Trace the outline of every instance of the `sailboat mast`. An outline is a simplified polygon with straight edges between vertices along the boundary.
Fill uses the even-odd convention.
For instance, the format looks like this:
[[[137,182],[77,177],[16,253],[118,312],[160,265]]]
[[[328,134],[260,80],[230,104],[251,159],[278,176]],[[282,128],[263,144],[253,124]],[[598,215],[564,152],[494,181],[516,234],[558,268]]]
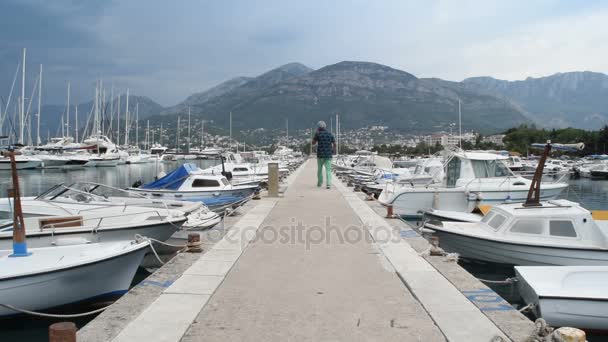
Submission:
[[[113,81],[111,84],[110,104],[110,119],[109,128],[110,136],[113,137],[113,130],[112,132],[113,125],[114,105],[114,96]]]
[[[20,127],[19,142],[22,143],[24,142],[24,127],[25,123],[24,110],[25,88],[25,68],[26,52],[26,48],[23,48],[22,67],[22,84],[21,91],[20,106],[19,117]]]
[[[103,81],[101,84],[101,111],[100,115],[101,115],[100,119],[101,131],[104,136],[106,134],[105,129],[106,109],[106,91],[103,87]]]
[[[232,112],[230,112],[229,125],[229,133],[230,137],[229,138],[229,150],[233,149],[232,148]]]
[[[69,124],[70,120],[70,98],[71,86],[70,82],[68,82],[67,91],[67,104],[66,123],[66,136],[69,136],[70,134]]]
[[[121,109],[120,103],[121,99],[121,95],[120,93],[118,97],[117,108],[117,146],[120,146],[120,107]]]
[[[163,130],[163,126],[162,122],[161,122],[159,134],[159,143],[162,147],[162,139],[163,135],[162,134]]]
[[[190,146],[191,136],[191,110],[189,106],[188,108],[188,147],[187,151],[189,154],[191,146],[191,144]]]
[[[42,64],[40,64],[39,75],[38,103],[37,124],[37,133],[36,146],[40,146],[41,142],[40,135],[40,125],[41,105],[42,85]]]
[[[75,106],[75,142],[78,143],[79,143],[79,134],[78,117],[78,107],[75,103],[74,108]]]
[[[146,135],[145,149],[148,150],[149,148],[150,135],[150,131],[149,120],[147,120],[147,124]]]
[[[129,97],[129,88],[127,88],[126,101],[125,123],[125,145],[126,147],[129,143]]]
[[[178,115],[177,127],[176,144],[176,152],[180,153],[180,143],[179,145],[180,139],[180,118]]]
[[[136,124],[136,132],[135,130],[136,137],[136,141],[135,141],[137,149],[139,149],[140,142],[138,136],[138,130],[139,132],[138,124],[138,120],[139,116],[138,115],[138,110],[139,104],[137,101],[136,106],[136,120],[135,118]]]
[[[201,150],[205,149],[204,148],[204,127],[205,121],[203,120],[201,120]]]
[[[459,120],[459,146],[461,150],[462,148],[462,133],[461,116],[461,102],[459,98],[458,104]]]

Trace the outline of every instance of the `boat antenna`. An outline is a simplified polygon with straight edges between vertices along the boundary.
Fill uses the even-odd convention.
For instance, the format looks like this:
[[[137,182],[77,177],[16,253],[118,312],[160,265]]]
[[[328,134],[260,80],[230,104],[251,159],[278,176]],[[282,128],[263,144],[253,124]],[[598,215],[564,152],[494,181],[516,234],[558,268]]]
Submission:
[[[536,143],[531,146],[535,148],[544,148],[544,151],[539,161],[529,189],[526,201],[522,206],[526,207],[543,206],[540,202],[541,183],[544,169],[545,163],[552,148],[558,150],[574,152],[584,149],[584,143],[572,144],[552,144],[549,139],[545,144]]]
[[[13,254],[9,255],[12,257],[22,257],[30,255],[27,250],[24,220],[22,210],[20,198],[19,182],[16,164],[15,156],[22,154],[14,150],[12,146],[6,151],[1,152],[1,155],[9,158],[11,164],[12,182],[13,188],[8,190],[8,197],[13,197]]]

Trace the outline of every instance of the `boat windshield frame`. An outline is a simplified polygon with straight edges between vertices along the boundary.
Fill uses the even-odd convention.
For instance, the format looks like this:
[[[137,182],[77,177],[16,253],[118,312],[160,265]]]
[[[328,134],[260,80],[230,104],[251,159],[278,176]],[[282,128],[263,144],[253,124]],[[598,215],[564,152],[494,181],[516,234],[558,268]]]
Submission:
[[[91,182],[81,182],[68,183],[68,185],[64,183],[57,184],[41,194],[34,198],[37,200],[53,201],[68,192],[73,192],[77,194],[88,196],[100,201],[107,202],[112,201],[106,196],[95,193],[96,190],[101,189],[108,189],[114,192],[124,193],[124,197],[138,197],[144,199],[148,199],[141,194],[123,189],[103,184]],[[78,188],[90,186],[90,188],[85,191]]]

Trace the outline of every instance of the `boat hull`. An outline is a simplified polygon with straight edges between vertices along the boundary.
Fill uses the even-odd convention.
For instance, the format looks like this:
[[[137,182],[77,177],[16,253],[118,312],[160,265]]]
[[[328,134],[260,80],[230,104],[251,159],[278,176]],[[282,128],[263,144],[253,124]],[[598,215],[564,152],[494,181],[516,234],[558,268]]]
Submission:
[[[62,239],[70,239],[77,238],[94,242],[102,242],[132,240],[136,234],[162,241],[166,241],[177,231],[181,228],[185,221],[185,220],[165,223],[135,227],[113,228],[98,228],[94,234],[90,228],[69,232],[60,228],[54,230],[48,229],[43,232],[38,231],[32,232],[27,232],[27,241],[28,247],[33,248],[49,247],[56,243]],[[12,248],[12,231],[0,232],[0,250],[7,250]]]
[[[468,191],[462,188],[444,188],[440,189],[424,188],[412,188],[394,196],[382,191],[379,197],[380,203],[384,205],[392,205],[394,213],[406,217],[421,217],[421,209],[436,209],[448,211],[458,211],[471,212],[477,205],[494,205],[507,202],[525,202],[527,197],[528,189],[505,191],[481,191],[478,197],[474,191]],[[556,199],[566,186],[561,187],[541,188],[540,200],[549,200]]]
[[[443,231],[438,227],[429,225],[428,228],[433,229],[436,235],[439,239],[440,247],[449,252],[459,253],[462,257],[496,263],[528,266],[604,266],[608,265],[608,252],[603,250],[580,249],[570,248],[560,248],[518,244],[484,239]]]
[[[4,280],[0,280],[0,303],[13,305],[18,308],[33,311],[41,311],[51,308],[89,300],[110,295],[121,295],[128,291],[133,278],[148,248],[147,244],[141,248],[135,249],[112,258],[78,266],[50,272],[30,275],[22,277]],[[17,315],[15,311],[0,307],[0,317]]]
[[[42,161],[36,160],[17,160],[16,163],[16,170],[34,169],[41,168],[42,166]],[[10,162],[6,160],[2,160],[1,162],[0,160],[0,171],[10,171],[11,169],[11,164]]]

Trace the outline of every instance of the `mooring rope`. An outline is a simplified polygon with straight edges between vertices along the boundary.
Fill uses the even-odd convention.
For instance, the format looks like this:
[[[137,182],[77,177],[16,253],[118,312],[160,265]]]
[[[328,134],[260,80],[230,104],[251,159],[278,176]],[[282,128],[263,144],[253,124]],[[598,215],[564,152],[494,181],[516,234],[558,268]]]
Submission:
[[[42,317],[53,318],[76,318],[83,317],[99,313],[107,309],[111,304],[101,308],[91,311],[82,313],[74,314],[52,314],[39,312],[18,308],[12,305],[8,304],[4,304],[0,303],[0,306],[13,311],[25,314]]]
[[[504,280],[491,280],[479,278],[476,278],[480,281],[485,283],[500,284],[513,284],[517,282],[518,281],[517,278],[513,277],[512,278],[508,278]]]

